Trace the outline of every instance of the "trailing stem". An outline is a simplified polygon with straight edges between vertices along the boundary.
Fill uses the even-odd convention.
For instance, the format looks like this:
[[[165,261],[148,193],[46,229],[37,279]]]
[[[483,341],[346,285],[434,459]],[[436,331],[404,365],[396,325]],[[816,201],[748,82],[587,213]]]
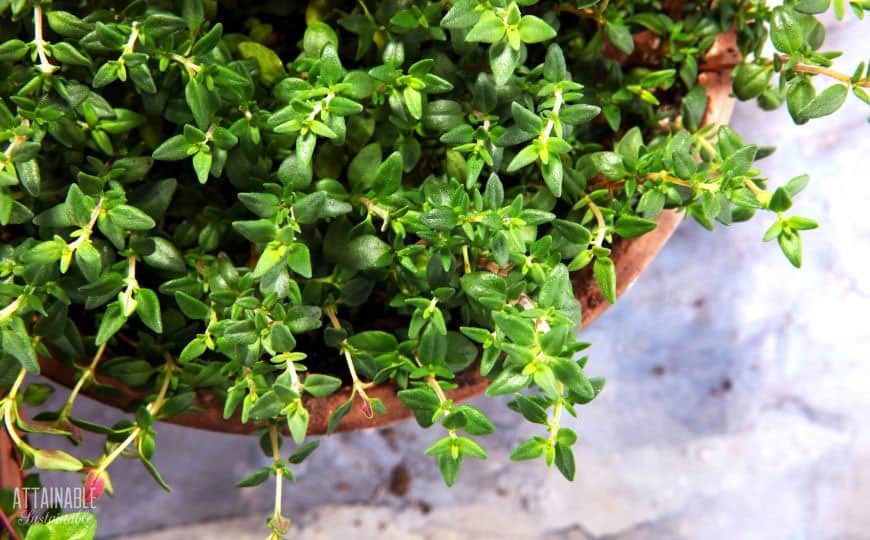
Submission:
[[[371,404],[371,400],[364,390],[371,385],[363,382],[358,377],[350,350],[350,346],[346,339],[341,344],[341,348],[344,355],[349,373],[352,379],[353,391],[352,397],[358,394],[363,401],[363,412],[367,418],[373,418],[374,414]],[[326,306],[325,311],[332,325],[336,329],[342,329],[341,325],[332,306]]]
[[[98,465],[94,472],[95,476],[100,476],[112,463],[116,459],[132,444],[138,439],[142,432],[142,427],[137,425],[132,430],[126,439],[121,443],[109,454],[105,455],[99,460]],[[153,417],[157,414],[165,403],[171,380],[171,375],[175,367],[174,362],[167,362],[165,370],[164,378],[156,399],[147,406],[149,412]]]
[[[59,67],[51,63],[48,58],[45,48],[46,43],[43,37],[43,16],[42,7],[38,2],[34,9],[34,42],[40,62],[39,67],[40,71],[46,75],[50,75]]]

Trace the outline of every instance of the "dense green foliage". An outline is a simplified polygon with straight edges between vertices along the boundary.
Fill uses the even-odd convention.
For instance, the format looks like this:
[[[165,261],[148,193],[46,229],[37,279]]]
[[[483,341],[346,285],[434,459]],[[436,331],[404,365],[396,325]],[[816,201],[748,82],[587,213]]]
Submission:
[[[350,399],[333,413],[330,430],[355,406],[371,417],[384,407],[365,390],[390,380],[422,426],[440,424],[447,434],[430,448],[448,485],[454,482],[465,458],[487,458],[478,438],[495,430],[483,411],[448,399],[457,372],[475,368],[491,379],[488,396],[512,395],[509,406],[543,431],[514,450],[513,460],[541,458],[573,479],[575,433],[559,420],[600,393],[604,381],[586,375],[585,344],[575,337],[581,314],[568,276],[589,264],[605,298],[617,300],[612,242],[653,231],[661,211],[679,209],[707,228],[746,220],[761,210],[773,223],[767,233],[796,267],[801,263],[800,231],[816,227],[811,219],[785,214],[808,178],[799,176],[773,189],[753,164],[772,150],[748,143],[726,126],[702,125],[708,99],[698,73],[731,66],[705,66],[705,55],[718,34],[734,27],[745,62],[735,68],[735,94],[770,109],[784,102],[798,124],[831,113],[852,93],[867,102],[865,65],[849,77],[829,68],[836,54],[820,52],[825,30],[813,15],[829,8],[829,0],[790,0],[778,8],[752,1],[662,3],[655,1],[422,0],[281,2],[185,1],[90,2],[0,0],[0,365],[11,388],[1,403],[6,427],[32,467],[81,472],[92,497],[112,488],[106,468],[121,454],[137,458],[166,487],[150,460],[155,450],[153,423],[191,409],[196,391],[209,390],[225,405],[225,413],[262,426],[262,445],[275,462],[239,482],[249,487],[277,475],[276,510],[269,523],[276,538],[288,527],[280,508],[282,479],[317,446],[307,441],[308,401],[350,386]],[[74,416],[75,397],[100,374],[113,377],[147,396],[132,419],[109,428]],[[22,383],[27,373],[39,373],[39,357],[52,356],[76,367],[80,378],[62,408],[27,421],[18,404],[41,405],[51,389]],[[105,454],[91,460],[29,445],[25,432],[51,433],[78,441],[83,430],[106,436]],[[298,447],[288,460],[281,454],[281,430],[285,427]],[[817,94],[816,75],[835,82]],[[764,56],[769,31],[775,53]],[[833,1],[838,16],[847,8],[842,0]],[[860,18],[862,4],[849,4]]]

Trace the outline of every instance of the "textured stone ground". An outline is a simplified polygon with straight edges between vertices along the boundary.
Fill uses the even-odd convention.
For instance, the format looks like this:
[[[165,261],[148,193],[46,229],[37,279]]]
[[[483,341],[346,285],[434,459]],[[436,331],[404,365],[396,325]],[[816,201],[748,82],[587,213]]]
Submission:
[[[870,364],[870,281],[864,279],[870,259],[870,221],[864,219],[870,199],[870,133],[864,108],[853,102],[838,115],[796,130],[783,111],[764,113],[749,105],[739,105],[732,124],[752,142],[777,143],[779,151],[761,164],[778,183],[808,171],[814,181],[797,202],[797,211],[820,220],[823,229],[805,235],[806,268],[793,271],[775,246],[759,242],[767,223],[759,221],[711,234],[687,222],[626,297],[585,333],[592,347],[591,372],[608,376],[608,389],[573,422],[581,434],[577,481],[571,484],[539,463],[510,465],[506,457],[513,446],[532,432],[498,403],[476,401],[493,414],[499,433],[484,440],[492,459],[482,465],[468,464],[454,489],[443,488],[433,461],[419,457],[438,432],[426,433],[407,423],[388,430],[339,435],[328,439],[308,463],[298,469],[298,483],[289,489],[286,511],[295,518],[294,538],[585,539],[815,539],[848,540],[870,538]],[[156,461],[174,490],[163,494],[137,463],[121,463],[112,470],[120,493],[114,500],[99,500],[100,536],[144,539],[262,538],[262,517],[270,510],[271,489],[235,490],[232,483],[264,462],[253,439],[193,432],[161,425]],[[866,28],[854,22],[830,31],[831,47],[866,44]],[[410,485],[390,485],[396,467],[409,472]],[[113,419],[117,413],[89,403],[92,415]],[[840,63],[848,71],[862,59],[855,54]]]

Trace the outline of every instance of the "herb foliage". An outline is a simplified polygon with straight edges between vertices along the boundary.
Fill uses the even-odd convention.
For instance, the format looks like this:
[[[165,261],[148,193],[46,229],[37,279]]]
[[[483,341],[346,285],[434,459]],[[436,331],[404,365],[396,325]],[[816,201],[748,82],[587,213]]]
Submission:
[[[425,452],[436,459],[446,484],[454,484],[466,459],[486,459],[482,438],[495,430],[483,410],[449,399],[457,372],[476,368],[491,380],[487,396],[512,396],[508,406],[542,431],[512,451],[513,460],[540,459],[573,479],[575,432],[560,421],[601,392],[604,381],[587,375],[584,344],[575,334],[581,315],[569,276],[588,265],[608,302],[617,301],[612,242],[649,233],[663,211],[680,210],[706,228],[745,221],[758,212],[773,222],[763,239],[776,241],[793,266],[802,264],[801,233],[817,223],[788,212],[809,179],[801,175],[774,188],[754,165],[772,149],[747,143],[728,126],[701,125],[708,99],[697,79],[717,35],[734,28],[744,60],[733,70],[735,95],[770,110],[784,103],[795,122],[804,123],[836,111],[850,94],[869,103],[866,64],[845,75],[831,67],[838,53],[822,51],[825,30],[815,16],[831,8],[831,0],[790,0],[774,8],[760,1],[666,2],[515,0],[415,0],[239,3],[208,0],[109,2],[0,0],[0,362],[9,390],[0,403],[5,425],[30,467],[80,472],[92,497],[113,489],[107,468],[121,455],[135,457],[168,490],[154,464],[155,422],[194,408],[194,393],[207,389],[224,404],[224,414],[262,425],[262,446],[274,462],[238,482],[244,488],[277,476],[272,535],[281,538],[290,522],[281,514],[282,482],[319,444],[307,438],[309,399],[330,395],[346,383],[353,390],[348,401],[332,413],[330,431],[353,406],[372,416],[385,408],[365,390],[391,380],[422,427],[438,424],[446,435]],[[74,416],[74,402],[82,389],[96,383],[98,374],[109,375],[147,395],[131,420],[104,427]],[[51,388],[23,382],[49,354],[73,364],[79,376],[63,407],[26,421],[19,405],[40,406]],[[106,437],[105,453],[92,460],[29,445],[25,433],[47,433],[78,440],[83,430]],[[861,19],[866,3],[832,0],[839,19],[849,10]],[[297,445],[289,455],[280,445],[284,429]]]

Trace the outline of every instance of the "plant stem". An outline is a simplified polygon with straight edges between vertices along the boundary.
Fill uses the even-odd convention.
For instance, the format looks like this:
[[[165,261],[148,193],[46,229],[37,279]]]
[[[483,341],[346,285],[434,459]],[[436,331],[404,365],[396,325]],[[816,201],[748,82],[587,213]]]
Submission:
[[[381,229],[382,232],[387,230],[390,217],[389,209],[379,205],[366,197],[361,196],[353,199],[363,205],[370,214],[378,215],[382,219],[383,223]]]
[[[341,345],[342,351],[346,359],[347,367],[352,379],[354,393],[358,393],[365,403],[366,406],[365,415],[370,418],[374,416],[370,405],[370,400],[365,391],[367,385],[360,380],[357,374],[346,338]],[[325,310],[330,321],[334,328],[341,329],[341,325],[332,306],[327,306]]]
[[[598,206],[589,198],[587,202],[591,212],[592,212],[596,219],[597,225],[597,233],[593,244],[597,247],[601,247],[605,239],[606,231],[606,223]]]
[[[27,374],[27,369],[22,368],[19,372],[5,399],[11,400],[15,399],[20,388]]]
[[[170,55],[171,59],[180,64],[185,68],[188,73],[189,77],[194,78],[201,69],[201,67],[191,60],[180,55],[175,53]]]
[[[135,311],[136,305],[135,301],[133,299],[133,295],[138,288],[138,282],[135,277],[137,260],[135,255],[130,255],[128,258],[128,274],[126,280],[127,285],[122,297],[121,301],[125,316],[128,317]]]
[[[699,182],[695,184],[686,181],[671,175],[666,172],[662,171],[661,172],[649,173],[640,180],[661,180],[676,185],[689,188],[697,188],[708,191],[715,192],[719,190],[720,188],[719,184]]]
[[[709,140],[702,136],[693,136],[693,138],[701,148],[703,148],[709,155],[710,161],[718,161],[718,155],[715,149]]]
[[[1,310],[0,311],[0,323],[3,323],[10,319],[17,311],[26,298],[26,294],[23,293],[17,297],[8,305]]]
[[[129,436],[121,443],[109,454],[104,456],[99,460],[98,465],[94,472],[98,476],[102,474],[114,460],[124,452],[141,434],[142,428],[137,425],[131,432]],[[164,404],[171,380],[171,374],[174,368],[174,362],[167,362],[165,369],[165,375],[157,397],[154,402],[150,403],[147,407],[152,416],[156,415]]]
[[[558,116],[561,107],[563,103],[563,97],[561,91],[557,90],[554,93],[554,97],[555,101],[552,110],[552,114],[547,123],[541,135],[541,143],[546,144],[555,125],[555,120]]]
[[[551,443],[555,443],[560,425],[560,420],[563,407],[561,396],[564,391],[564,386],[562,382],[557,381],[556,385],[560,396],[560,399],[554,404],[553,411],[553,418],[549,425],[550,434],[549,439]]]
[[[797,63],[792,68],[795,72],[826,76],[842,82],[852,86],[856,86],[866,88],[870,88],[870,79],[864,78],[857,81],[853,81],[851,76],[833,69],[820,66],[810,65],[802,63]],[[785,63],[789,60],[788,56],[783,55],[779,57],[781,61]]]
[[[79,230],[81,234],[68,246],[71,252],[73,252],[82,244],[89,239],[102,210],[103,198],[100,197],[91,213],[88,223]]]
[[[60,417],[62,419],[67,417],[71,411],[76,398],[86,382],[90,379],[95,378],[95,370],[105,351],[108,343],[102,343],[96,352],[88,368],[84,371],[74,387],[71,391],[64,405],[61,410]]]
[[[14,424],[18,414],[16,399],[19,390],[27,374],[26,369],[22,368],[19,372],[12,386],[7,394],[0,403],[2,403],[4,422],[6,430],[10,437],[17,447],[23,450],[31,449],[32,447],[22,440],[15,428]]]
[[[43,74],[49,75],[59,68],[58,66],[51,63],[47,56],[45,48],[45,43],[43,36],[43,19],[42,6],[38,3],[34,8],[34,41],[40,61],[39,68]]]
[[[136,42],[139,36],[139,23],[135,21],[132,24],[131,33],[128,40],[125,45],[122,51],[122,56],[130,53],[134,52]]]
[[[276,483],[273,516],[273,521],[280,524],[284,521],[281,513],[282,505],[282,495],[283,475],[278,467],[281,461],[278,431],[276,426],[273,424],[269,426],[269,432],[272,452],[274,465],[276,468]]]

